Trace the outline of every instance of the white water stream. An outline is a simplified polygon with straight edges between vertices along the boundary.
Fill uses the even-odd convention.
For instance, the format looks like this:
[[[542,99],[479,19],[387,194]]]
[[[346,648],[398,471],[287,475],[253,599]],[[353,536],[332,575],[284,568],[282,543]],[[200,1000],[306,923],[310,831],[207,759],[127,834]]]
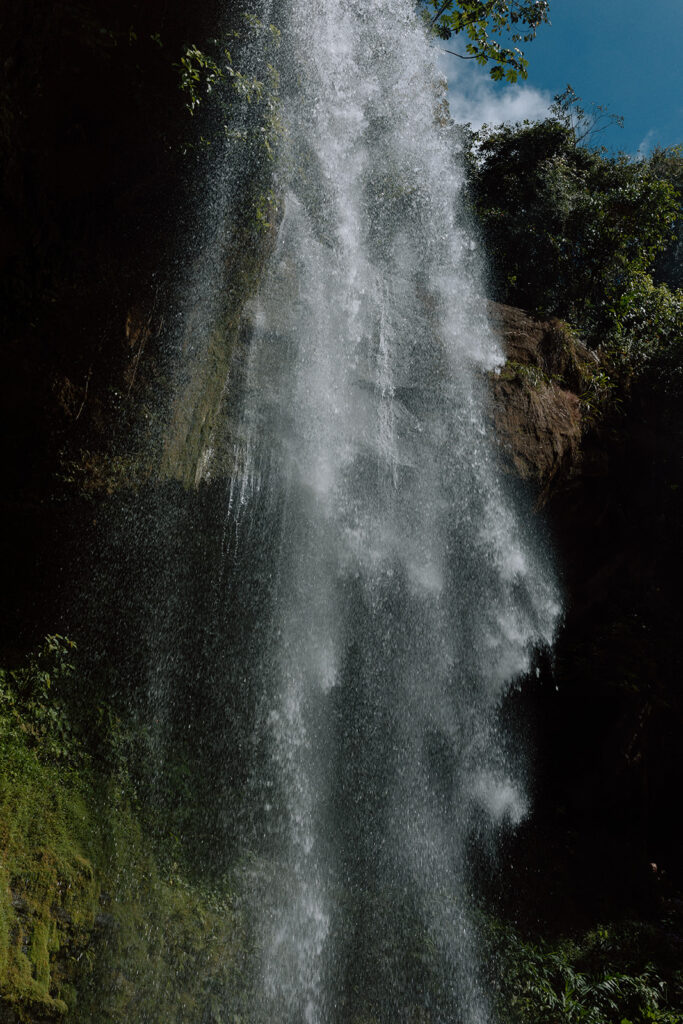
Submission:
[[[366,1001],[381,1020],[457,1021],[480,1024],[488,1019],[486,992],[482,991],[473,923],[472,849],[491,844],[500,828],[523,817],[526,801],[499,735],[498,713],[505,690],[529,666],[534,646],[551,643],[559,610],[555,584],[528,519],[515,509],[499,469],[487,413],[486,373],[502,362],[499,344],[489,328],[460,195],[462,181],[450,130],[434,116],[440,99],[431,49],[410,0],[278,0],[269,15],[281,29],[282,112],[286,130],[278,176],[286,209],[275,252],[252,311],[254,328],[245,375],[230,514],[239,526],[259,492],[276,493],[282,509],[278,532],[261,540],[270,560],[271,616],[266,629],[263,692],[275,787],[263,813],[272,818],[273,883],[260,910],[263,948],[261,1013],[270,1021],[317,1024],[354,1019]],[[407,962],[415,950],[428,950],[428,966]]]

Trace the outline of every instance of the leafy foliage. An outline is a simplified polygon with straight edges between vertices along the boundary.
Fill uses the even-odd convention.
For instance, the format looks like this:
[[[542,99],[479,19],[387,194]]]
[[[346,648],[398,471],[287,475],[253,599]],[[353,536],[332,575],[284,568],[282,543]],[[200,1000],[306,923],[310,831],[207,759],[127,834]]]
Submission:
[[[650,170],[657,178],[670,184],[678,194],[679,210],[673,238],[656,260],[654,275],[656,280],[666,284],[672,288],[683,288],[683,144],[664,149],[659,147],[655,148],[649,159]]]
[[[624,157],[611,158],[578,144],[575,129],[563,119],[551,118],[544,121],[482,130],[477,137],[478,162],[473,181],[473,197],[493,265],[494,286],[500,299],[546,315],[560,316],[590,334],[603,330],[620,313],[623,298],[635,276],[646,273],[670,239],[678,209],[672,185],[654,176],[647,162],[633,162]]]
[[[614,369],[619,369],[624,376],[639,377],[649,373],[668,394],[683,394],[683,289],[670,290],[665,284],[655,285],[647,274],[633,276],[630,289],[621,297],[620,307],[615,317],[613,329],[603,345],[603,353]]]
[[[616,929],[600,926],[578,941],[572,940],[533,943],[522,939],[512,928],[496,925],[491,936],[490,956],[498,969],[498,978],[494,983],[497,990],[498,1017],[507,1024],[647,1024],[681,1024],[683,1020],[683,976],[678,966],[666,961],[661,964],[654,964],[659,955],[657,937],[642,927]]]
[[[585,400],[596,409],[618,379],[622,384],[647,371],[667,376],[670,382],[682,378],[680,338],[683,334],[683,293],[675,288],[680,268],[680,240],[683,222],[679,190],[683,185],[683,161],[678,150],[654,152],[651,158],[637,161],[622,154],[614,156],[589,143],[612,116],[599,106],[586,114],[570,87],[556,101],[551,116],[544,120],[484,129],[470,135],[468,161],[472,202],[489,256],[493,297],[545,317],[562,317],[603,355],[601,376],[594,379]],[[652,283],[656,273],[661,284]]]
[[[211,93],[219,96],[219,108],[223,134],[228,141],[251,140],[264,149],[269,158],[273,156],[273,144],[279,133],[278,104],[279,77],[274,65],[266,60],[262,68],[263,77],[239,67],[233,57],[234,47],[239,47],[245,40],[258,38],[260,47],[265,52],[278,44],[280,33],[274,25],[267,25],[255,16],[246,13],[242,16],[246,32],[230,31],[223,40],[214,39],[210,41],[210,49],[200,49],[195,43],[187,46],[178,65],[180,89],[185,93],[187,110],[193,116]],[[235,117],[236,106],[242,108],[243,104],[253,108],[253,115],[246,120]],[[202,141],[210,145],[210,139],[203,136]]]
[[[443,41],[462,34],[467,41],[464,54],[451,51],[445,51],[464,59],[473,60],[482,66],[491,63],[490,74],[493,79],[514,82],[520,77],[526,79],[528,63],[521,48],[513,44],[532,41],[540,24],[549,22],[549,0],[419,0],[426,21]]]
[[[75,642],[58,634],[46,637],[40,648],[30,655],[28,666],[12,671],[0,669],[0,739],[7,739],[12,732],[19,732],[28,744],[38,749],[42,758],[51,762],[66,762],[73,766],[80,762],[82,751],[73,745],[73,730],[65,699],[65,693],[73,683],[75,674],[73,659],[76,648]]]
[[[250,940],[227,879],[217,879],[212,886],[193,883],[168,854],[174,850],[160,850],[152,842],[121,758],[114,755],[119,722],[95,696],[75,662],[76,644],[63,636],[50,635],[22,668],[0,671],[0,1012],[23,1024],[64,1018],[85,1024],[138,1020],[172,1022],[218,1019],[226,991],[236,1009],[247,982],[242,976]],[[106,756],[94,757],[86,752],[85,729],[94,729],[92,743]]]

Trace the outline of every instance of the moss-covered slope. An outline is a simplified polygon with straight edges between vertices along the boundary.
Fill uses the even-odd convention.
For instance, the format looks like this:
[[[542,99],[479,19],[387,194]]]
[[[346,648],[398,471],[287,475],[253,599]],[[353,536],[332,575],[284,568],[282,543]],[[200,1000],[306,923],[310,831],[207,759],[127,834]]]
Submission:
[[[173,838],[153,835],[123,757],[115,755],[117,723],[103,701],[76,712],[73,701],[85,682],[73,667],[74,645],[60,637],[49,637],[27,666],[0,674],[0,1020],[23,1022],[51,1021],[65,1018],[82,1024],[223,1021],[227,1007],[238,1008],[245,985],[248,943],[244,923],[227,882],[195,883],[173,858],[177,850]]]

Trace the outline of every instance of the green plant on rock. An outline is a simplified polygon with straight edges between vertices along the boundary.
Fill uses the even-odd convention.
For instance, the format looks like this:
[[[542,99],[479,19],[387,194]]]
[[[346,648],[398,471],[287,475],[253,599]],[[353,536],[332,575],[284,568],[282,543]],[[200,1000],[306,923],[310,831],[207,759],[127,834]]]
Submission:
[[[73,662],[76,646],[75,642],[58,634],[46,637],[41,647],[30,655],[27,666],[13,671],[0,670],[0,737],[5,738],[9,731],[16,730],[23,734],[25,741],[36,748],[41,759],[77,765],[83,753],[72,741],[72,724],[64,698],[73,683],[76,671]]]
[[[592,425],[599,420],[600,416],[609,403],[611,408],[618,400],[613,396],[617,387],[616,380],[601,366],[592,367],[585,381],[585,387],[579,396],[581,404],[582,420],[584,428]]]
[[[273,25],[265,23],[246,12],[242,17],[247,32],[229,31],[224,40],[212,39],[203,49],[193,43],[187,46],[177,66],[179,73],[179,85],[186,98],[186,109],[194,116],[210,95],[218,98],[217,107],[222,125],[222,135],[229,143],[252,143],[271,159],[281,131],[278,100],[279,76],[274,64],[267,59],[260,59],[258,73],[240,69],[233,54],[236,48],[247,39],[253,43],[257,38],[259,49],[266,54],[279,44],[280,31]],[[212,137],[202,136],[202,144],[211,145]]]
[[[149,834],[149,825],[140,812],[121,752],[123,723],[102,700],[87,701],[88,685],[74,661],[76,645],[65,637],[52,635],[17,669],[0,671],[0,1017],[4,1005],[20,1024],[63,1019],[79,1024],[125,1024],[134,1019],[156,1024],[184,1024],[189,1020],[220,1020],[227,999],[237,1012],[247,986],[250,940],[228,879],[215,880],[211,886],[192,883],[173,857],[174,843]],[[87,752],[83,732],[93,733],[102,757]]]
[[[553,385],[553,378],[544,372],[539,366],[532,364],[522,363],[509,359],[496,375],[501,380],[517,380],[528,385],[531,388],[535,390],[543,386]]]
[[[63,988],[71,980],[70,965],[82,956],[97,913],[99,889],[91,855],[98,829],[90,809],[87,769],[81,765],[82,777],[73,770],[73,759],[53,756],[49,734],[40,735],[37,745],[33,731],[4,730],[1,750],[0,799],[0,996],[12,1005],[19,1020],[58,1016],[65,1012],[72,996]],[[47,755],[39,750],[42,743],[48,747]]]

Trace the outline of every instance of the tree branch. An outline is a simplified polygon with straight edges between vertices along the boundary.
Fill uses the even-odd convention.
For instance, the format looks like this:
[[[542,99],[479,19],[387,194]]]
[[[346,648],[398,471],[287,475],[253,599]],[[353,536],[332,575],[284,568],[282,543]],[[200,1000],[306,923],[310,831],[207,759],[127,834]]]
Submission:
[[[430,25],[434,25],[437,20],[443,13],[451,4],[453,0],[444,0],[441,6],[431,19]]]
[[[476,59],[476,55],[464,55],[457,53],[457,52],[442,48],[438,48],[443,52],[453,55],[461,59],[466,60],[471,60]]]

